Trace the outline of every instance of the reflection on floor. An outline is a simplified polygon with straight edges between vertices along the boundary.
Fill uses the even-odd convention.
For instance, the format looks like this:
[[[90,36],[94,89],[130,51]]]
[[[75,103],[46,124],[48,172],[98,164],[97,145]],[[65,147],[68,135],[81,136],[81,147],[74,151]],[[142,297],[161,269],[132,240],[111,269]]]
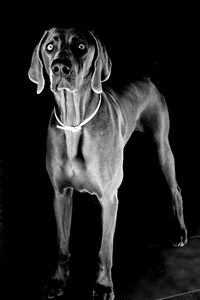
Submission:
[[[164,298],[156,299],[159,300],[166,300],[168,299],[171,300],[169,299],[174,300],[199,300],[200,298],[200,290],[197,290],[195,291],[183,293],[177,295]]]

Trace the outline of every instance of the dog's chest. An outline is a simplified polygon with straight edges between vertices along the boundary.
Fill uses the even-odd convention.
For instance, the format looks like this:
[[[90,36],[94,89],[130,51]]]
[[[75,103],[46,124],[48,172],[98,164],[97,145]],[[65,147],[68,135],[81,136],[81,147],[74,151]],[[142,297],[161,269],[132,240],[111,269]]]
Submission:
[[[95,175],[96,173],[94,167],[92,167],[94,159],[92,153],[88,154],[86,158],[84,155],[84,147],[82,144],[81,137],[77,142],[77,148],[71,148],[67,150],[66,146],[66,153],[61,155],[56,164],[57,166],[57,170],[55,173],[55,167],[54,169],[57,185],[61,191],[67,187],[72,187],[78,191],[86,191],[92,194],[95,194],[100,197],[101,195],[101,190],[99,186],[98,180],[97,180]],[[87,158],[90,156],[90,159]]]
[[[66,155],[68,160],[73,159],[77,157],[77,155],[80,155],[81,157],[82,139],[82,134],[79,132],[75,132],[65,131],[65,135],[66,151]]]
[[[83,128],[80,132],[68,134],[64,132],[58,135],[58,131],[52,130],[48,140],[47,164],[50,168],[50,173],[57,187],[61,192],[68,187],[72,187],[76,190],[81,191],[86,191],[90,193],[93,193],[101,197],[103,187],[110,185],[113,180],[122,168],[122,149],[116,146],[117,138],[113,138],[113,135],[103,134],[99,136],[95,136],[93,131],[87,128]]]

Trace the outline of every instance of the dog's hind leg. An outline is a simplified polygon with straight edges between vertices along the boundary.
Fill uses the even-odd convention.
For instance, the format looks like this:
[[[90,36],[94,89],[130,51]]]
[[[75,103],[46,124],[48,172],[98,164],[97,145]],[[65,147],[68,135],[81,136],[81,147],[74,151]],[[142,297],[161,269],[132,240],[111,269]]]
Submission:
[[[173,241],[173,245],[177,247],[181,247],[185,245],[187,242],[187,232],[184,221],[182,200],[181,191],[178,185],[176,180],[175,169],[175,162],[173,154],[169,144],[168,135],[165,134],[165,136],[161,137],[159,141],[157,141],[158,145],[158,153],[159,157],[160,165],[163,171],[168,184],[169,185],[172,197],[172,203],[174,218],[174,224]]]
[[[144,125],[151,134],[156,144],[159,160],[160,165],[163,172],[171,193],[172,199],[172,203],[174,219],[173,238],[173,245],[177,247],[183,247],[187,242],[187,232],[186,227],[184,222],[183,209],[182,199],[181,192],[176,180],[175,167],[175,162],[174,157],[172,151],[170,147],[168,136],[169,132],[169,117],[167,108],[165,102],[160,103],[152,109],[148,111],[148,115],[147,118],[144,118]],[[145,126],[145,119],[147,123],[148,121],[148,126]]]
[[[111,272],[112,265],[113,245],[113,241],[116,223],[118,204],[117,191],[113,196],[103,197],[100,201],[102,208],[102,228],[103,226],[101,246],[99,254],[99,258],[100,260],[98,277],[94,291],[94,295],[97,295],[103,298],[111,300],[114,299],[113,285],[112,281]]]

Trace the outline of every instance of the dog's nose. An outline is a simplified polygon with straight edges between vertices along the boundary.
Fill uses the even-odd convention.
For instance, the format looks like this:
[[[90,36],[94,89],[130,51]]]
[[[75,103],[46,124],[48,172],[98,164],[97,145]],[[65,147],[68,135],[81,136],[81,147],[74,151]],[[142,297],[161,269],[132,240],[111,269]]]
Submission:
[[[60,62],[56,62],[58,63],[54,63],[52,67],[52,71],[54,75],[68,75],[71,69],[71,67],[70,63]]]

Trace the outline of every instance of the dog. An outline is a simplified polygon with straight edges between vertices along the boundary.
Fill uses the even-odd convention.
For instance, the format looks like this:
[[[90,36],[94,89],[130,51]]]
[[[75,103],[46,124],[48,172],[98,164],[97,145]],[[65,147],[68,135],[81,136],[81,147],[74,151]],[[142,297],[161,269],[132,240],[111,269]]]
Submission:
[[[63,294],[64,289],[69,273],[69,241],[72,210],[72,200],[73,190],[90,193],[97,196],[102,208],[102,237],[99,255],[99,269],[97,279],[93,291],[93,298],[114,300],[114,292],[111,274],[113,247],[113,240],[115,229],[118,205],[118,189],[122,182],[123,176],[123,154],[124,148],[134,130],[144,131],[148,130],[157,147],[160,165],[170,189],[173,207],[175,238],[173,242],[176,247],[183,247],[187,242],[187,232],[184,220],[181,192],[176,180],[174,158],[168,141],[169,125],[169,118],[167,106],[165,100],[153,83],[149,80],[142,82],[132,83],[119,93],[109,88],[103,88],[101,84],[110,78],[112,64],[105,47],[93,31],[88,31],[72,28],[68,29],[54,28],[45,32],[34,51],[28,75],[30,80],[37,84],[37,94],[41,93],[45,85],[44,72],[48,75],[50,82],[50,89],[55,98],[55,106],[52,112],[48,128],[46,166],[55,193],[54,204],[58,233],[60,254],[57,268],[49,288],[48,297],[52,298]]]

